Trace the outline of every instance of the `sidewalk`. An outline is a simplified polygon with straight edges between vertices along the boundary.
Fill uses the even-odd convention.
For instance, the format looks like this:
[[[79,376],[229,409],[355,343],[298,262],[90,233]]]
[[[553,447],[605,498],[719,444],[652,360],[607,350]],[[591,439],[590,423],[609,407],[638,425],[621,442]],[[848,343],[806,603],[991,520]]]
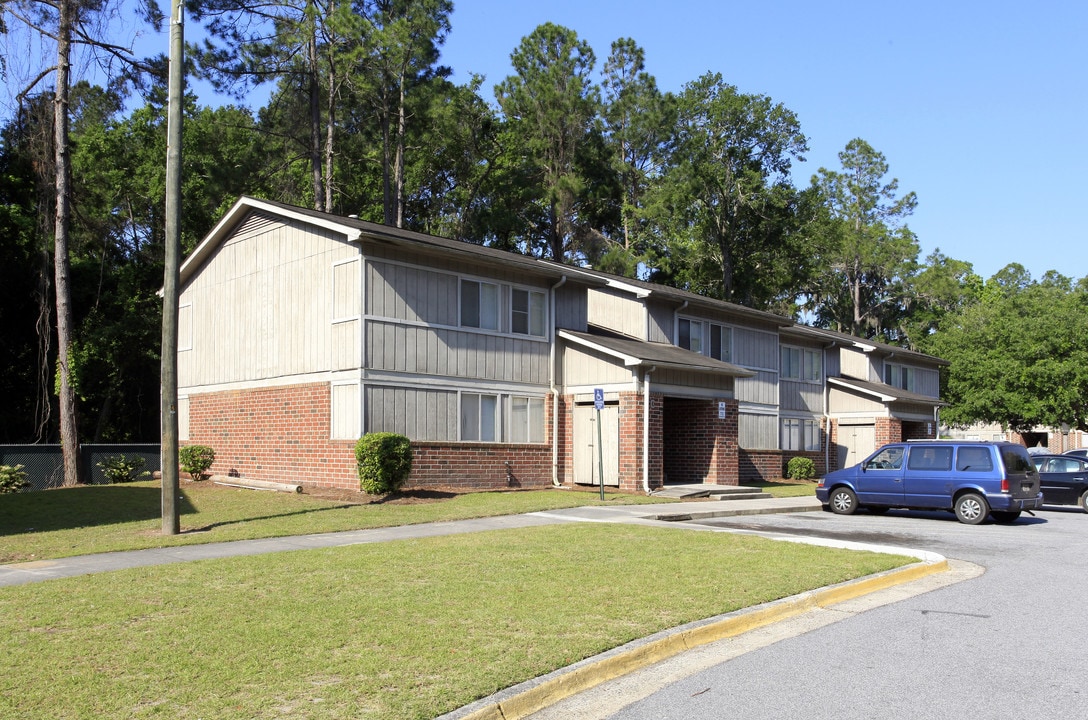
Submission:
[[[415,538],[583,521],[602,522],[656,522],[755,514],[801,512],[820,509],[820,503],[813,497],[676,503],[606,507],[580,507],[539,513],[310,535],[215,543],[96,554],[4,565],[0,565],[0,587],[19,585],[48,580],[123,569],[200,560],[352,545]]]

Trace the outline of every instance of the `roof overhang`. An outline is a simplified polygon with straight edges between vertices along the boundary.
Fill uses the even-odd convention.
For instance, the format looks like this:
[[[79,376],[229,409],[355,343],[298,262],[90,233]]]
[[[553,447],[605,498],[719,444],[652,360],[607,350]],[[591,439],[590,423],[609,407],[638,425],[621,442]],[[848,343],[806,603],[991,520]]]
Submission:
[[[744,368],[717,360],[670,344],[643,341],[632,338],[623,338],[579,332],[571,330],[559,330],[556,335],[569,342],[621,361],[625,367],[650,367],[658,369],[664,368],[737,377],[753,377],[755,373]]]
[[[943,406],[947,404],[939,399],[904,390],[882,383],[877,383],[842,377],[827,377],[828,384],[848,389],[876,399],[884,403],[905,402],[935,406]]]

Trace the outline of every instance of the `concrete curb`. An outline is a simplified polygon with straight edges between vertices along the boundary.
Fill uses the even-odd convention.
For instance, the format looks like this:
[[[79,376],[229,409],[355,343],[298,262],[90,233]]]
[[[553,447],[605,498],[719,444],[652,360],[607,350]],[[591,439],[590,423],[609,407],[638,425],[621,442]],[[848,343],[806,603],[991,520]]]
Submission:
[[[442,717],[442,720],[519,720],[567,698],[702,645],[732,637],[821,608],[825,608],[876,592],[950,570],[948,559],[928,553],[924,561],[851,581],[809,591],[783,599],[670,630],[636,641],[537,679],[522,683]]]

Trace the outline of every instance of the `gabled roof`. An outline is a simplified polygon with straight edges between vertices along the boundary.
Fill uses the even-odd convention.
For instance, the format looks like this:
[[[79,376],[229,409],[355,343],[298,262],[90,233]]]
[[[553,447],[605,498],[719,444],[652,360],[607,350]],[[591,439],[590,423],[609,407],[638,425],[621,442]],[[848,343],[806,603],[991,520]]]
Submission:
[[[564,276],[578,276],[583,283],[601,286],[606,285],[606,280],[583,272],[578,268],[543,261],[532,257],[462,241],[448,239],[362,220],[294,206],[272,201],[242,196],[183,263],[180,270],[181,282],[185,282],[205,261],[222,242],[253,213],[261,213],[306,223],[343,234],[348,242],[367,241],[412,247],[417,250],[440,252],[445,255],[459,255],[476,263],[485,259],[491,264],[530,273],[534,276],[557,280]]]
[[[558,336],[568,341],[600,352],[622,361],[625,366],[647,366],[692,371],[737,377],[753,377],[755,373],[744,368],[714,359],[670,344],[643,341],[631,338],[625,338],[559,329]]]
[[[900,401],[935,406],[943,406],[948,404],[937,398],[908,391],[883,383],[878,383],[846,377],[828,377],[828,384],[837,385],[875,398],[882,402],[887,403]]]

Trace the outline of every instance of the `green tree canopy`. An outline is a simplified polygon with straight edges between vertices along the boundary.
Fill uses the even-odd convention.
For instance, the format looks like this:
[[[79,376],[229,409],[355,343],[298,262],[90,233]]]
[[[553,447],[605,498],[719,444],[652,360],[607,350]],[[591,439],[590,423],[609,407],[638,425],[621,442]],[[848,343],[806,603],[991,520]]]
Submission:
[[[943,397],[951,404],[941,415],[947,423],[964,426],[979,422],[996,423],[1021,432],[1039,425],[1058,426],[1063,422],[1082,430],[1088,430],[1088,343],[1088,282],[1083,280],[1074,285],[1069,279],[1051,272],[1041,281],[1033,282],[1021,266],[1010,265],[985,282],[980,298],[944,320],[941,330],[931,337],[926,349],[949,361]]]
[[[917,240],[903,221],[915,208],[917,200],[913,191],[897,198],[898,180],[884,181],[889,169],[885,157],[862,139],[853,139],[839,155],[843,172],[820,168],[811,183],[822,195],[826,211],[819,228],[826,254],[822,259],[823,273],[811,290],[807,309],[815,314],[818,324],[862,337],[889,337],[897,326],[905,290],[903,280],[914,271],[919,251]]]

